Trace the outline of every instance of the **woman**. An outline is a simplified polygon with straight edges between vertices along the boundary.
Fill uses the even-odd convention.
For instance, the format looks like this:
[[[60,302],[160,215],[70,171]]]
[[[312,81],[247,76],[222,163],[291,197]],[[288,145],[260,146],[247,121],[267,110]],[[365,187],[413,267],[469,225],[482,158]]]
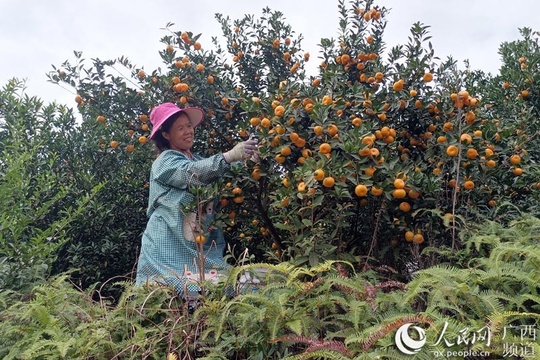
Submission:
[[[195,107],[181,109],[172,103],[163,103],[152,110],[150,116],[152,129],[150,137],[161,152],[151,167],[149,201],[147,212],[149,219],[142,237],[142,244],[137,268],[136,283],[140,285],[150,282],[169,284],[186,297],[196,297],[199,290],[198,284],[203,270],[205,280],[216,281],[228,266],[223,257],[225,242],[221,228],[208,229],[207,226],[213,215],[212,203],[205,205],[205,216],[198,221],[197,214],[185,211],[186,206],[194,203],[196,199],[188,190],[191,185],[206,185],[221,178],[230,168],[231,163],[251,158],[255,153],[257,143],[255,139],[238,143],[232,150],[206,158],[194,155],[190,151],[194,141],[194,130],[201,122],[204,116],[203,110]],[[204,269],[201,269],[196,237],[205,229],[204,258]]]

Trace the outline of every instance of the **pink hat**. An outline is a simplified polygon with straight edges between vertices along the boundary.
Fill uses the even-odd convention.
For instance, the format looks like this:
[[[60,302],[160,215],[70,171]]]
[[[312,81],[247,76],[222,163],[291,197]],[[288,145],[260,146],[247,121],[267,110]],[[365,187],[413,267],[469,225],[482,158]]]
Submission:
[[[163,103],[153,108],[150,114],[150,121],[152,125],[152,130],[150,135],[150,139],[153,139],[158,131],[164,123],[174,115],[181,113],[185,113],[188,117],[191,122],[193,127],[198,126],[201,122],[204,116],[204,113],[202,109],[196,107],[180,108],[173,103],[167,102],[168,103]]]

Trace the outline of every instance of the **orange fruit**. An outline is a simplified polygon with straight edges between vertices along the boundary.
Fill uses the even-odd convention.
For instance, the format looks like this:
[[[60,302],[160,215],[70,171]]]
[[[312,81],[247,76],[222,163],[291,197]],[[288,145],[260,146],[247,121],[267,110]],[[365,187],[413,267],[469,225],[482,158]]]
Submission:
[[[363,197],[367,195],[368,189],[365,185],[361,184],[358,184],[355,188],[355,194],[359,197]]]
[[[330,124],[327,129],[327,133],[331,136],[333,136],[337,134],[338,132],[338,127],[334,124]]]
[[[413,89],[411,91],[410,89],[410,93],[409,91],[411,97],[413,97],[417,96],[417,91]]]
[[[439,136],[436,141],[438,142],[436,143],[442,144],[440,143],[445,143],[447,140],[446,136]]]
[[[464,188],[468,190],[472,190],[473,189],[475,185],[473,181],[471,180],[467,180],[466,182],[465,180],[463,187],[464,185]]]
[[[399,199],[404,198],[406,195],[407,194],[405,190],[403,189],[395,189],[393,192],[393,197]]]
[[[362,124],[363,120],[361,118],[357,117],[356,117],[354,119],[353,117],[352,124],[353,126],[358,127]]]
[[[139,70],[137,73],[138,77],[142,79],[143,78],[146,76],[145,72],[143,70]]]
[[[416,244],[422,244],[424,241],[425,240],[422,234],[416,233],[418,234],[415,234],[412,240],[413,243]]]
[[[399,91],[403,90],[404,84],[404,80],[401,79],[397,81],[393,84],[393,90],[395,91]]]
[[[197,244],[204,244],[206,243],[206,239],[204,235],[198,235],[195,240]]]
[[[472,140],[472,138],[469,134],[465,133],[460,136],[460,140],[461,142],[465,142],[467,144],[471,144]]]
[[[101,123],[104,123],[106,119],[103,115],[99,115],[97,118],[97,121]]]
[[[260,118],[256,117],[254,117],[250,119],[250,124],[253,126],[257,126],[259,125],[261,121]]]
[[[519,176],[523,174],[524,170],[521,168],[517,167],[513,169],[513,174],[517,176]]]
[[[466,154],[469,159],[476,159],[478,155],[478,154],[477,150],[473,148],[468,148]]]
[[[322,154],[328,154],[330,153],[332,149],[330,144],[326,143],[324,143],[320,145],[319,150]]]
[[[322,126],[317,125],[317,127],[316,125],[313,130],[315,134],[316,135],[322,135],[324,131]]]
[[[288,146],[284,146],[280,151],[281,155],[285,156],[289,156],[291,153],[291,148]]]
[[[286,158],[286,157],[280,154],[277,154],[275,157],[276,162],[280,163],[280,164],[285,162]]]
[[[399,178],[395,179],[393,184],[396,189],[403,189],[405,188],[405,184],[404,180],[403,180]]]
[[[263,118],[261,121],[261,126],[265,128],[269,128],[271,125],[271,121],[267,118]]]
[[[302,151],[302,155],[304,158],[308,158],[312,156],[312,150],[308,149],[303,149]]]
[[[117,148],[119,144],[118,141],[117,141],[114,140],[110,142],[110,147],[114,149],[116,149]]]
[[[325,173],[323,169],[318,169],[314,171],[313,175],[314,179],[319,181],[324,179],[325,177]]]
[[[490,160],[486,161],[486,166],[490,168],[494,168],[496,166],[496,162],[493,160]]]
[[[138,140],[140,144],[143,144],[147,142],[147,137],[143,135],[144,136],[140,136]]]
[[[329,177],[324,178],[323,182],[323,186],[327,187],[328,188],[333,187],[335,183],[335,179],[333,177],[329,176]]]
[[[289,136],[290,141],[295,142],[301,137],[295,132],[292,132]]]
[[[258,180],[260,179],[262,175],[261,174],[261,170],[257,168],[255,168],[252,172],[252,174],[251,175],[254,180]]]
[[[129,152],[133,152],[135,148],[133,144],[130,144],[126,146],[126,151]]]
[[[401,202],[399,206],[399,209],[404,212],[409,212],[411,210],[411,206],[408,202],[404,201],[405,202]]]
[[[209,84],[213,84],[214,82],[214,77],[213,75],[209,75],[207,78],[207,83]]]
[[[139,117],[140,121],[144,123],[148,121],[148,116],[146,114],[143,114],[139,115]]]
[[[472,124],[476,119],[476,114],[471,110],[465,114],[465,119],[468,125]]]
[[[364,170],[365,175],[369,176],[369,177],[373,176],[376,170],[376,168],[372,166],[369,167]]]
[[[233,199],[233,200],[236,204],[240,204],[244,202],[244,198],[241,196],[235,196]]]
[[[429,72],[428,72],[423,75],[423,81],[426,82],[431,82],[433,79],[433,74]]]
[[[306,189],[306,185],[305,182],[300,182],[297,187],[298,192],[304,192],[308,189]]]
[[[302,138],[298,138],[294,143],[298,148],[301,148],[305,146],[306,144],[306,140]]]
[[[282,117],[284,114],[285,110],[284,106],[280,105],[277,105],[274,110],[274,114],[278,117]]]
[[[412,189],[411,188],[408,192],[409,197],[412,199],[416,199],[420,196],[420,192],[416,191]]]
[[[318,78],[314,79],[312,82],[312,84],[314,87],[318,87],[319,86],[321,82],[320,79],[316,79]]]
[[[504,89],[508,89],[510,87],[510,83],[507,81],[503,82],[503,85],[502,85]]]
[[[454,157],[458,155],[459,151],[459,150],[455,145],[451,145],[447,147],[446,152],[448,156]]]
[[[323,96],[322,100],[322,104],[326,106],[332,105],[333,102],[332,97],[328,96],[330,95],[327,95]]]
[[[240,195],[242,193],[242,189],[238,187],[236,187],[232,189],[232,194],[235,195]]]
[[[75,97],[75,101],[78,105],[79,104],[83,103],[83,100],[81,96],[80,95],[76,95]]]
[[[521,162],[521,158],[520,155],[516,154],[515,154],[511,156],[510,159],[509,158],[511,164],[516,165],[520,163]]]
[[[407,242],[412,242],[415,234],[411,231],[406,231],[405,234],[405,238]]]

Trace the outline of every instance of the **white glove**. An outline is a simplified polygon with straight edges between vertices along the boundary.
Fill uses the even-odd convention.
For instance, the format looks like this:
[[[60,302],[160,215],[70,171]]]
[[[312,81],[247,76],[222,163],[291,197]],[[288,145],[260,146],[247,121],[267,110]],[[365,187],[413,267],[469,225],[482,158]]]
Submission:
[[[246,159],[248,159],[253,156],[257,147],[257,139],[250,139],[236,144],[230,151],[223,153],[224,158],[227,163],[231,163],[236,161],[240,161]]]

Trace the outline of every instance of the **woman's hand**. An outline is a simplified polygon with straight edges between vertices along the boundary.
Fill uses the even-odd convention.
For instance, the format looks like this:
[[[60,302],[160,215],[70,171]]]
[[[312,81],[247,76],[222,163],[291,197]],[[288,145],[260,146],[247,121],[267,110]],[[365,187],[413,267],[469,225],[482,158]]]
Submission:
[[[236,144],[230,151],[223,153],[223,155],[227,163],[231,163],[233,162],[251,158],[254,155],[257,148],[257,139],[253,138]]]

